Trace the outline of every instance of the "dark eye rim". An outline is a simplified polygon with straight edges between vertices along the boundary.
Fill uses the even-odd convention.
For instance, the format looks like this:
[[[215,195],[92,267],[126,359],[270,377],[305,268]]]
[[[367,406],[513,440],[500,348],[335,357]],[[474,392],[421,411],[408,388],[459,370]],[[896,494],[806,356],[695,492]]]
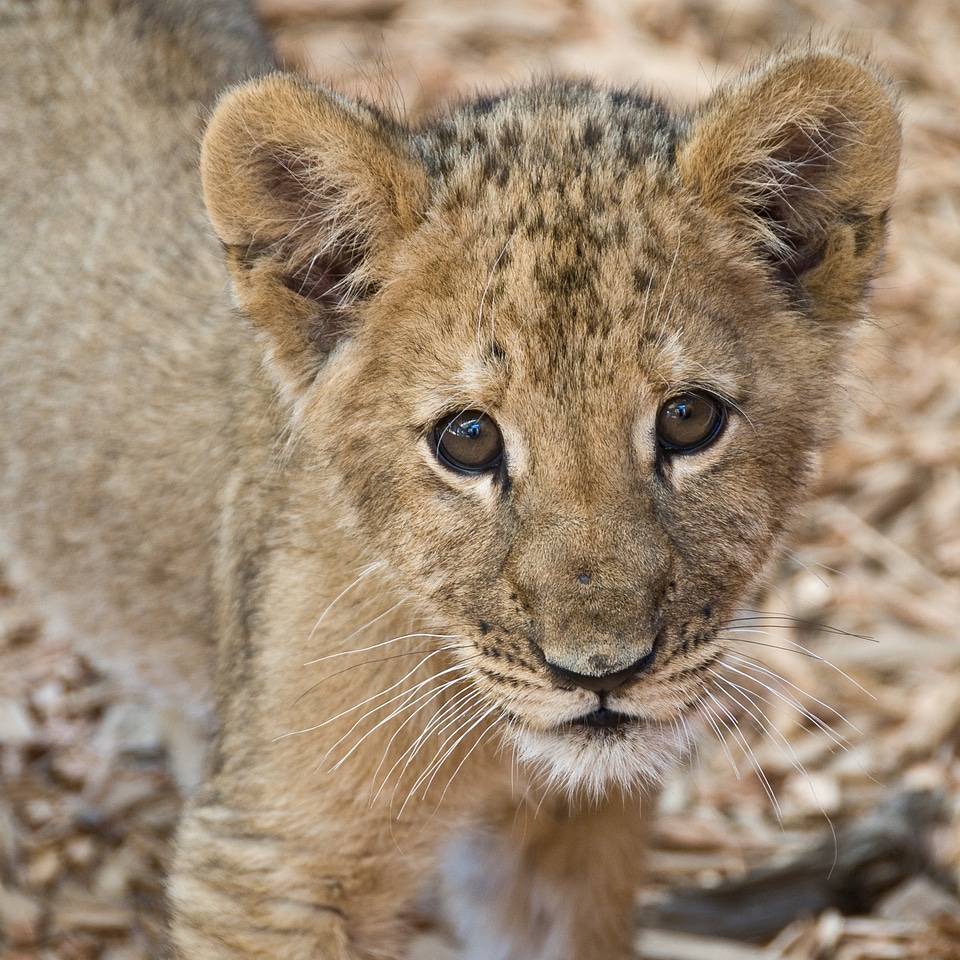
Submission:
[[[484,411],[476,409],[466,409],[441,418],[435,423],[430,433],[430,445],[435,458],[444,467],[459,474],[469,476],[478,476],[499,471],[504,464],[504,451],[502,433],[494,418]],[[460,461],[445,451],[441,441],[452,422],[469,415],[486,419],[496,431],[500,441],[497,454],[480,464],[470,464]]]
[[[666,454],[683,456],[696,453],[715,442],[725,429],[729,418],[729,404],[721,397],[707,390],[701,389],[690,389],[673,393],[662,401],[657,413],[658,419],[660,413],[666,405],[686,396],[693,396],[707,401],[714,407],[715,413],[709,432],[695,442],[688,444],[675,444],[663,438],[657,428],[656,433],[656,440],[661,451]]]

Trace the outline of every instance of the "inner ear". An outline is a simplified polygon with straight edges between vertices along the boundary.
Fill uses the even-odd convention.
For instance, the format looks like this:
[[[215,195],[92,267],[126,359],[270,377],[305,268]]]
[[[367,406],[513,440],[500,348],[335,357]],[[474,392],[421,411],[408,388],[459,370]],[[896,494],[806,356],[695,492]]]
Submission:
[[[790,283],[822,263],[827,241],[825,226],[831,212],[824,208],[828,197],[831,166],[839,152],[840,142],[855,131],[843,132],[843,118],[835,115],[804,126],[789,124],[779,132],[776,143],[771,144],[753,172],[753,179],[746,178],[741,188],[746,201],[745,206],[762,224],[759,248],[770,262],[778,278]]]
[[[375,246],[373,235],[375,210],[370,211],[370,223],[359,218],[348,224],[338,209],[350,203],[351,185],[325,177],[322,165],[304,155],[294,153],[287,144],[271,150],[265,149],[256,176],[262,184],[265,203],[273,205],[273,230],[267,222],[260,225],[263,235],[274,233],[272,254],[284,254],[290,269],[277,277],[287,288],[327,309],[343,306],[350,299],[361,298],[372,292],[377,284],[361,280],[362,265]],[[316,228],[321,221],[326,228],[321,234]]]
[[[704,205],[720,215],[765,258],[778,280],[803,285],[806,295],[834,296],[846,282],[852,299],[860,297],[882,251],[886,213],[890,204],[899,162],[900,132],[896,107],[884,82],[869,65],[839,50],[800,50],[780,57],[737,82],[719,89],[690,120],[677,152],[677,175]],[[808,277],[826,271],[834,280],[814,292]]]
[[[354,247],[341,247],[325,252],[317,252],[308,263],[278,275],[281,283],[299,296],[315,301],[322,310],[327,311],[346,306],[352,299],[361,299],[373,291],[376,285],[371,282],[361,284],[354,282],[351,289],[351,281],[359,274],[365,248],[358,244]]]
[[[311,383],[327,355],[357,322],[358,305],[378,290],[386,252],[417,227],[426,199],[425,172],[413,157],[405,130],[364,106],[296,77],[276,74],[237,88],[218,105],[204,138],[201,167],[208,212],[226,250],[239,306],[267,338],[267,357],[284,392],[296,394]]]

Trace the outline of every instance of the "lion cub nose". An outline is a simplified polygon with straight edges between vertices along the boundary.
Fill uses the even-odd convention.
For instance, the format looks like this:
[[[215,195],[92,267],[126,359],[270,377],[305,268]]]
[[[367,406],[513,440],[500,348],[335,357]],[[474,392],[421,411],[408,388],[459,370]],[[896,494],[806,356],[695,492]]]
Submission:
[[[593,675],[578,673],[559,666],[547,660],[547,665],[553,677],[561,686],[574,685],[595,693],[611,693],[633,678],[651,667],[655,655],[654,651],[650,651],[629,666],[615,671]]]

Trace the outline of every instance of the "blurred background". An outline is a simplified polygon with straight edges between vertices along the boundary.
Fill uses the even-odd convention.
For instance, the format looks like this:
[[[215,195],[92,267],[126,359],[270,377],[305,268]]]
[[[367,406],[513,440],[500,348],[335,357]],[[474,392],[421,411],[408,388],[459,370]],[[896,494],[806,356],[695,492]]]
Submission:
[[[727,730],[724,745],[709,741],[667,787],[651,858],[652,883],[638,900],[646,956],[663,960],[960,959],[960,323],[960,5],[954,0],[282,0],[258,0],[258,10],[284,64],[397,112],[421,118],[450,100],[550,73],[591,77],[653,91],[676,108],[694,103],[751,62],[794,40],[835,40],[873,56],[892,77],[904,106],[905,152],[887,262],[875,285],[872,319],[858,333],[846,420],[825,461],[822,483],[756,605],[763,631],[739,639],[786,681],[764,706],[764,724],[744,710],[742,739]],[[44,621],[25,599],[0,584],[0,955],[11,960],[140,960],[163,940],[162,874],[181,797],[177,784],[197,761],[196,748],[174,718],[122,698],[112,683],[58,645],[44,643]],[[446,956],[450,946],[442,924],[425,909],[420,955]]]

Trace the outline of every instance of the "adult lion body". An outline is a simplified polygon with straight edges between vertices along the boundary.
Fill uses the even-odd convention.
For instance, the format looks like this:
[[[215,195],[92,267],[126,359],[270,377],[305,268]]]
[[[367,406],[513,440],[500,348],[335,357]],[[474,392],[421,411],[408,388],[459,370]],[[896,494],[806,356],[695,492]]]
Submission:
[[[898,126],[889,95],[869,67],[835,50],[799,50],[717,92],[698,113],[676,119],[647,97],[579,84],[548,83],[467,105],[416,131],[296,78],[272,74],[227,96],[204,138],[204,191],[247,324],[229,309],[222,256],[202,213],[194,147],[216,90],[266,66],[264,47],[246,16],[226,3],[6,0],[0,6],[3,380],[0,388],[2,560],[106,661],[139,661],[140,674],[182,697],[201,698],[215,642],[218,731],[209,771],[183,822],[172,886],[175,940],[182,957],[391,957],[409,935],[405,913],[427,869],[443,862],[469,956],[559,960],[628,957],[644,833],[638,798],[683,751],[698,717],[720,708],[723,636],[804,492],[832,423],[845,338],[878,260],[897,161]]]

